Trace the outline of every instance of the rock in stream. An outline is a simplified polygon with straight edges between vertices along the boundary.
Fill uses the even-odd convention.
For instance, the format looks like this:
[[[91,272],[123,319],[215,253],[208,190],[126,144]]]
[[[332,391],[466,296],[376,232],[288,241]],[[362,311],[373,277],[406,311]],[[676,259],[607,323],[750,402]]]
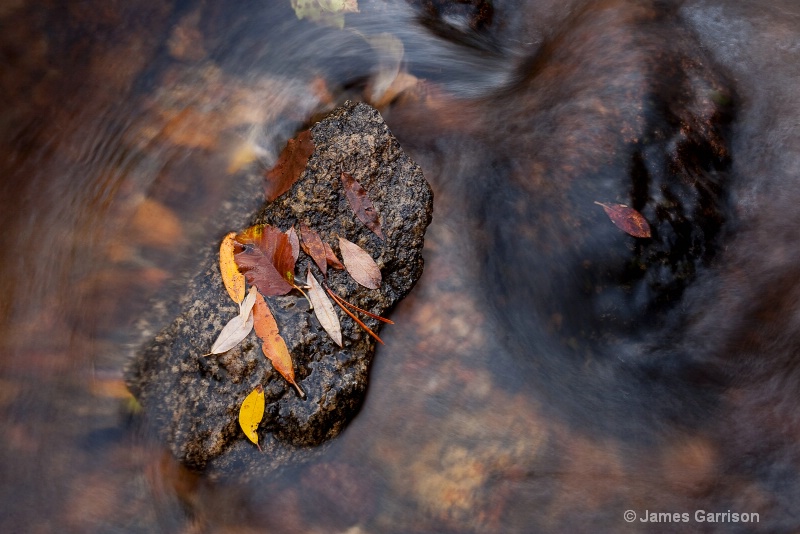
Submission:
[[[296,377],[308,398],[302,399],[263,355],[260,340],[252,332],[240,345],[221,355],[204,357],[224,325],[239,312],[222,285],[216,248],[202,254],[200,272],[190,281],[179,315],[137,354],[126,372],[129,387],[143,407],[148,420],[181,463],[214,477],[237,477],[264,474],[285,463],[309,457],[322,444],[336,436],[357,413],[366,391],[369,368],[377,343],[349,317],[337,309],[342,326],[344,346],[340,349],[321,327],[303,296],[295,290],[285,296],[267,298],[293,359]],[[347,102],[311,128],[315,150],[300,178],[289,191],[253,215],[252,224],[269,223],[284,231],[301,222],[316,230],[340,257],[337,236],[345,237],[370,253],[382,271],[383,282],[378,290],[367,289],[356,283],[346,271],[328,269],[328,282],[332,289],[355,305],[384,316],[413,288],[423,271],[422,251],[424,234],[432,215],[432,193],[418,166],[403,151],[376,110],[365,104]],[[339,172],[349,172],[366,189],[379,215],[385,240],[380,239],[357,219],[344,193]],[[244,397],[260,383],[265,388],[266,410],[258,431],[263,454],[246,438],[238,424],[239,407]],[[301,250],[294,275],[303,280],[309,267],[319,281],[323,278],[311,259]],[[365,317],[361,318],[376,333],[382,323]],[[220,236],[227,232],[239,229],[220,229]]]

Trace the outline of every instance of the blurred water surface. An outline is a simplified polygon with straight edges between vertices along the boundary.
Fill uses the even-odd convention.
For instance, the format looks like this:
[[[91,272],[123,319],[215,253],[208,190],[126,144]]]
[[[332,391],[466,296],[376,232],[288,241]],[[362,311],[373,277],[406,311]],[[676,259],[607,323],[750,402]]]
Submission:
[[[797,530],[798,474],[797,365],[797,199],[800,168],[800,10],[790,2],[617,2],[483,1],[359,2],[360,12],[327,21],[298,20],[289,0],[86,2],[9,0],[0,5],[0,174],[0,495],[2,532],[412,532],[651,531],[653,525],[622,520],[624,510],[760,512],[764,532]],[[213,247],[228,230],[230,197],[272,165],[286,140],[349,97],[377,105],[405,149],[418,161],[435,191],[435,213],[426,241],[426,271],[415,292],[395,310],[373,367],[368,397],[356,421],[307,465],[286,467],[268,480],[213,482],[178,465],[143,427],[122,379],[123,367],[146,337],[140,321],[180,298],[180,282],[192,274],[198,247]],[[589,77],[592,62],[619,67],[633,88],[640,74],[612,51],[591,53],[597,35],[623,42],[627,18],[644,25],[648,9],[670,16],[652,18],[653,32],[687,31],[704,61],[713,61],[730,81],[735,105],[724,199],[727,218],[717,256],[697,270],[698,279],[652,316],[648,288],[591,300],[632,247],[590,202],[599,191],[624,200],[629,188],[604,175],[582,188],[559,177],[580,169],[547,165],[602,150],[603,130],[623,123],[630,94],[575,106],[583,93],[606,95],[602,71]],[[630,40],[636,57],[660,54],[637,38]],[[753,532],[753,525],[703,525],[704,529]],[[255,189],[249,201],[256,211],[262,194]],[[503,258],[532,259],[503,267]],[[585,276],[598,262],[609,270]],[[619,123],[602,118],[621,110]],[[592,239],[572,239],[585,230]]]

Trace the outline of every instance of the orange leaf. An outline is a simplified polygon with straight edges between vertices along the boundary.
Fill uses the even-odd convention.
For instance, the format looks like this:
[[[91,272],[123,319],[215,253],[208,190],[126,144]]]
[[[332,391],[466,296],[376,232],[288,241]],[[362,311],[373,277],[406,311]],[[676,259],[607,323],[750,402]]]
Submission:
[[[256,301],[253,309],[254,327],[256,334],[262,341],[262,350],[264,354],[271,362],[274,368],[291,384],[295,387],[301,397],[305,399],[305,394],[296,382],[294,373],[292,360],[285,342],[279,333],[278,326],[263,296],[259,293],[256,297]]]
[[[343,270],[344,266],[339,260],[332,249],[327,243],[323,242],[323,245],[325,249],[327,265],[335,269],[339,270]]]
[[[382,279],[380,270],[375,262],[369,254],[357,245],[344,238],[339,237],[339,244],[343,262],[347,270],[353,278],[360,284],[370,289],[379,289]]]
[[[260,292],[268,296],[281,295],[288,293],[293,288],[288,278],[294,274],[295,260],[289,236],[273,226],[267,225],[259,225],[249,228],[236,236],[236,241],[245,246],[243,251],[235,254],[235,261],[249,283],[256,286]]]
[[[237,304],[241,304],[245,296],[245,278],[240,272],[236,264],[234,257],[234,245],[235,232],[228,233],[221,243],[219,257],[220,269],[224,285],[229,295]]]
[[[290,189],[304,171],[309,158],[313,154],[315,147],[310,130],[305,130],[297,135],[294,139],[290,139],[278,159],[274,167],[265,173],[265,194],[267,201],[271,202]]]
[[[379,238],[384,239],[381,229],[378,214],[375,210],[371,201],[366,191],[361,185],[353,176],[345,172],[341,172],[341,180],[347,197],[351,207],[360,221],[376,234]]]
[[[647,238],[651,237],[651,232],[650,227],[647,221],[638,211],[623,204],[607,204],[595,201],[594,203],[602,207],[614,225],[630,235],[639,238]]]
[[[300,234],[302,238],[302,245],[304,250],[314,261],[324,276],[326,275],[327,268],[326,253],[323,241],[317,233],[302,223],[300,225]]]

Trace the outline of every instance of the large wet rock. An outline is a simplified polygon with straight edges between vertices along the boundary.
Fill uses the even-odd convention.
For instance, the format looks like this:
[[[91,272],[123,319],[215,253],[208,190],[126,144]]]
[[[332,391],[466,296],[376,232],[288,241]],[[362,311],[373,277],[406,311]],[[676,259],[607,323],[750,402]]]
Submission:
[[[235,476],[265,473],[292,459],[301,459],[341,431],[357,412],[366,391],[369,366],[375,351],[375,341],[339,310],[345,346],[339,349],[321,327],[305,299],[296,291],[285,296],[267,298],[294,361],[296,377],[308,398],[301,398],[264,356],[254,332],[237,347],[218,357],[204,357],[223,326],[238,310],[224,289],[217,264],[216,248],[212,247],[201,258],[202,271],[190,281],[180,315],[139,353],[128,370],[128,383],[150,420],[177,458],[193,469],[204,469],[211,475]],[[329,286],[357,306],[384,315],[411,290],[423,271],[421,252],[425,230],[432,216],[432,193],[418,166],[404,153],[376,110],[366,105],[347,102],[311,129],[316,148],[302,176],[287,193],[264,207],[251,223],[268,223],[285,230],[302,222],[313,228],[338,254],[337,235],[351,240],[369,252],[382,270],[383,282],[379,290],[369,290],[357,284],[346,271],[328,270]],[[341,170],[351,173],[367,190],[379,214],[385,240],[379,239],[356,218],[342,190],[339,174]],[[263,454],[243,435],[237,420],[242,399],[259,384],[265,387],[266,411],[258,432]],[[320,272],[307,255],[301,251],[295,274],[302,280],[308,267],[321,280]],[[364,322],[377,332],[382,324],[367,317]],[[234,229],[220,229],[220,235]]]

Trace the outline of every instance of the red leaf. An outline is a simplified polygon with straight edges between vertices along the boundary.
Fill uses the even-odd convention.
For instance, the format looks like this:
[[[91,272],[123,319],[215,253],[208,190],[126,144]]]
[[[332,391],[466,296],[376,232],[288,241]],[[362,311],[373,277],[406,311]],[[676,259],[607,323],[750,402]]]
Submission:
[[[351,207],[360,221],[376,234],[379,238],[384,239],[381,229],[378,214],[375,210],[371,201],[365,189],[349,173],[341,172],[341,179],[345,192]]]
[[[614,225],[630,235],[639,238],[647,238],[651,237],[651,232],[650,227],[647,221],[638,211],[623,204],[607,204],[595,201],[594,203],[602,207]]]
[[[292,289],[292,285],[287,281],[287,273],[293,277],[295,262],[289,237],[278,229],[269,225],[258,225],[249,228],[236,236],[236,241],[246,247],[243,251],[234,255],[237,264],[249,283],[256,286],[261,293],[267,296],[282,295],[287,293]]]
[[[339,260],[332,249],[328,244],[323,242],[325,250],[326,256],[326,261],[329,266],[335,269],[339,270],[343,270],[344,266]]]
[[[324,276],[326,275],[327,268],[326,255],[324,244],[319,235],[313,230],[302,223],[300,225],[300,234],[302,238],[302,245],[303,249],[314,261]]]
[[[304,130],[293,139],[289,140],[273,168],[266,172],[264,185],[266,200],[271,202],[290,189],[304,171],[308,160],[314,151],[315,147],[310,130]]]

